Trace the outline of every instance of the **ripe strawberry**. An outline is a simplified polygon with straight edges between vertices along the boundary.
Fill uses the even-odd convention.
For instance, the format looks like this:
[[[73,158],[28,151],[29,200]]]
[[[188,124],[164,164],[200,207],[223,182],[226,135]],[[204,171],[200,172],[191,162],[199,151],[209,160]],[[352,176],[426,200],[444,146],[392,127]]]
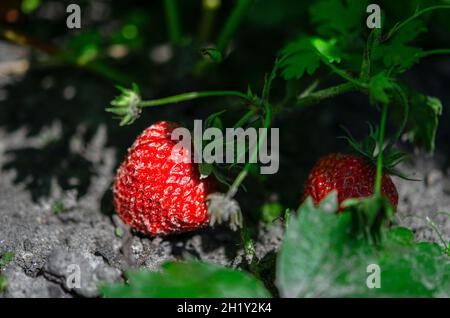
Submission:
[[[314,166],[305,184],[304,200],[310,195],[316,205],[329,193],[335,189],[338,193],[338,200],[339,204],[349,198],[367,197],[373,195],[376,173],[376,167],[371,163],[362,158],[347,154],[333,153],[321,158]],[[382,178],[381,189],[382,193],[387,196],[393,206],[395,212],[398,202],[398,194],[395,186],[391,179],[388,175],[383,174]]]
[[[197,165],[186,159],[192,159],[191,154],[181,150],[172,157],[172,151],[177,142],[171,139],[171,133],[178,126],[168,122],[158,122],[149,127],[137,138],[132,146],[128,151],[128,156],[118,170],[113,187],[115,208],[123,221],[139,231],[154,235],[162,235],[189,231],[208,225],[209,219],[205,199],[214,187],[214,182],[209,178],[201,180]]]

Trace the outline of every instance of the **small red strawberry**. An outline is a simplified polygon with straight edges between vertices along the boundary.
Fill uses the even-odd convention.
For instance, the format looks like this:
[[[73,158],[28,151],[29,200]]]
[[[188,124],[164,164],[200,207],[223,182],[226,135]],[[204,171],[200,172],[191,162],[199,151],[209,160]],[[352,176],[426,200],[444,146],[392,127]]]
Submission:
[[[359,157],[347,154],[333,153],[321,158],[314,166],[305,184],[304,199],[311,196],[316,205],[331,191],[336,190],[338,194],[338,200],[339,204],[349,198],[370,197],[374,192],[374,188],[376,172],[376,167],[370,162]],[[393,206],[395,212],[398,202],[398,194],[395,186],[391,179],[386,173],[382,175],[381,192],[386,195]]]
[[[163,235],[190,231],[208,225],[209,218],[205,199],[214,187],[214,182],[209,178],[201,180],[197,164],[192,163],[192,160],[182,160],[192,158],[190,153],[181,148],[179,152],[173,150],[178,141],[171,140],[172,131],[179,126],[168,122],[158,122],[149,127],[137,138],[132,146],[128,151],[128,156],[118,170],[113,187],[115,208],[123,221],[139,231],[154,235]]]

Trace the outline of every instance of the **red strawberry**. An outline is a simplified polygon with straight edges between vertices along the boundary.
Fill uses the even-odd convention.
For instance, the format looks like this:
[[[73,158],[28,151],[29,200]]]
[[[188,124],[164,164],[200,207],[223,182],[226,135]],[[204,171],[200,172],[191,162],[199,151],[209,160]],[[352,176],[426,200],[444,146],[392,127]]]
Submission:
[[[376,173],[376,167],[371,163],[359,157],[347,154],[333,153],[321,158],[314,166],[305,184],[304,200],[310,195],[316,205],[329,193],[335,189],[338,193],[338,200],[339,204],[349,198],[354,198],[367,197],[373,195]],[[395,186],[391,179],[388,175],[383,174],[381,188],[382,193],[387,196],[393,206],[395,212],[398,202],[398,194]]]
[[[213,181],[208,178],[201,181],[197,165],[186,159],[192,159],[191,154],[186,151],[180,151],[176,153],[176,158],[172,156],[172,151],[177,142],[171,139],[171,132],[179,126],[168,122],[158,122],[146,129],[136,140],[128,152],[128,156],[118,170],[113,187],[115,208],[123,221],[139,231],[154,235],[162,235],[190,231],[208,225],[209,219],[205,200],[213,187]]]

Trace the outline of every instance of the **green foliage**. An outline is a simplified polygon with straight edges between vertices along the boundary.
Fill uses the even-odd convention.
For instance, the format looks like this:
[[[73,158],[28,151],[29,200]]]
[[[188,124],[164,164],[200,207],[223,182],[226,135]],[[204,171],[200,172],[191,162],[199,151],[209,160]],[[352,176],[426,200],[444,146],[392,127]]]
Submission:
[[[12,261],[14,257],[14,253],[12,252],[5,252],[0,258],[0,271],[10,262]],[[7,286],[7,282],[5,277],[4,276],[0,274],[0,293],[4,291]]]
[[[214,113],[207,117],[206,122],[205,120],[205,125],[204,129],[210,128],[212,127],[217,128],[222,130],[223,129],[223,125],[222,121],[220,117],[225,111],[226,110]]]
[[[145,37],[143,30],[146,28],[149,22],[146,13],[139,10],[134,10],[127,14],[123,19],[121,27],[116,33],[112,35],[111,41],[114,44],[124,45],[132,49],[137,49],[142,47],[144,43]]]
[[[354,84],[369,95],[371,103],[392,104],[394,111],[397,115],[393,117],[399,127],[397,137],[406,130],[410,141],[428,151],[433,152],[438,120],[441,113],[441,103],[436,99],[427,97],[405,89],[398,75],[411,68],[422,57],[432,54],[440,54],[448,52],[447,50],[424,51],[420,48],[412,44],[427,30],[423,21],[418,19],[425,13],[440,9],[448,9],[446,5],[430,7],[417,11],[410,17],[402,22],[397,22],[392,29],[372,32],[366,42],[366,47],[360,44],[364,34],[361,27],[367,14],[365,10],[368,1],[361,1],[357,3],[345,0],[321,0],[313,3],[310,7],[310,20],[316,27],[316,31],[322,38],[302,34],[295,40],[288,43],[280,52],[280,66],[284,80],[301,79],[305,73],[312,75],[318,70],[321,62],[329,66],[332,72]],[[349,76],[349,72],[360,72],[360,79]],[[336,68],[335,63],[341,63],[340,69]],[[303,98],[308,98],[309,90]],[[360,58],[364,55],[364,61]]]
[[[0,258],[0,270],[4,267],[10,262],[12,261],[14,257],[14,253],[12,252],[5,252]]]
[[[399,76],[425,56],[450,52],[445,49],[425,51],[417,45],[421,35],[427,31],[424,22],[417,19],[425,13],[450,7],[444,5],[417,10],[412,16],[403,21],[392,21],[396,15],[383,14],[383,28],[370,32],[364,27],[369,1],[333,0],[318,0],[309,5],[309,16],[313,29],[309,35],[311,28],[304,28],[278,54],[279,58],[270,76],[266,76],[264,87],[259,97],[249,87],[247,92],[221,91],[191,92],[156,100],[142,101],[136,89],[121,89],[123,93],[112,102],[112,108],[106,109],[121,117],[122,124],[130,124],[137,118],[142,107],[155,106],[206,97],[219,96],[233,96],[242,98],[249,107],[248,112],[235,124],[236,128],[251,125],[269,127],[273,110],[276,115],[293,99],[296,106],[310,105],[349,91],[356,91],[367,94],[372,104],[384,106],[379,128],[370,127],[370,135],[360,143],[349,136],[345,138],[361,154],[377,162],[377,194],[383,169],[399,176],[392,168],[408,155],[395,149],[394,144],[404,134],[416,145],[432,152],[442,105],[438,99],[417,93],[407,88]],[[347,200],[343,205],[345,212],[337,214],[337,198],[334,192],[316,207],[310,198],[301,206],[296,214],[285,213],[287,230],[278,256],[276,281],[280,294],[285,297],[340,296],[385,297],[389,296],[434,297],[447,296],[450,289],[449,258],[438,245],[429,243],[415,243],[413,232],[404,228],[387,229],[394,212],[390,202],[380,194],[365,198]],[[158,273],[140,272],[128,273],[128,284],[103,286],[102,293],[109,297],[237,297],[270,296],[260,282],[246,273],[201,262],[169,262]],[[226,50],[233,35],[250,7],[250,1],[237,2],[220,36],[216,48],[201,50],[202,55],[216,64],[227,58]],[[296,87],[275,107],[269,104],[270,88],[279,66],[283,78],[291,85],[303,85],[307,75],[317,75],[321,65],[327,66],[328,70],[315,77],[299,95],[300,87]],[[377,143],[383,145],[387,113],[398,127],[397,133],[380,155],[375,153]],[[381,288],[371,289],[366,286],[367,270],[369,264],[377,264],[381,269]],[[261,218],[270,223],[282,215],[283,207],[277,203],[264,204],[261,210]],[[254,15],[250,14],[249,21],[259,25],[273,25],[280,16],[265,20],[265,10],[258,8]],[[220,116],[222,111],[208,116],[205,127],[224,128]],[[237,189],[247,174],[255,174],[256,165],[248,163],[235,180]],[[219,172],[211,164],[201,164],[199,168],[202,177]],[[322,89],[331,76],[336,74],[343,83]],[[278,8],[288,11],[286,3],[270,1],[269,8]],[[243,228],[244,250],[252,250],[245,244],[250,240],[248,229]],[[215,194],[220,199],[215,207],[226,206],[225,195]],[[249,152],[245,146],[237,150],[237,159]],[[384,5],[383,9],[393,8],[402,11],[402,5]],[[405,14],[414,5],[409,4],[404,7]],[[295,2],[299,6],[308,6],[306,2]],[[224,140],[214,140],[222,145]],[[257,117],[262,120],[250,120]]]
[[[423,95],[415,92],[410,92],[410,113],[408,118],[406,130],[409,140],[415,144],[421,146],[426,150],[433,153],[435,146],[435,138],[439,122],[439,118],[442,113],[442,106],[441,101],[437,98]]]
[[[66,208],[63,201],[61,200],[55,200],[52,205],[51,208],[52,212],[57,215],[65,211],[66,209]]]
[[[200,51],[203,56],[209,60],[215,63],[219,63],[222,62],[223,58],[223,54],[218,50],[215,48],[204,48]]]
[[[280,203],[276,202],[271,202],[269,203],[265,203],[261,208],[261,219],[265,222],[270,223],[274,221],[279,218],[282,214],[284,210],[282,205]]]
[[[208,263],[193,261],[188,262],[168,262],[162,265],[162,272],[156,272],[140,271],[127,273],[128,283],[124,284],[107,285],[100,288],[102,295],[106,297],[132,297],[136,298],[149,297],[208,297],[270,297],[270,295],[261,282],[250,275],[244,272]]]
[[[340,214],[336,213],[338,206],[336,192],[327,196],[317,208],[310,198],[300,207],[296,215],[289,216],[289,222],[277,260],[276,275],[276,284],[282,297],[448,297],[450,282],[450,259],[438,244],[424,242],[414,243],[414,236],[410,229],[399,227],[387,231],[377,220],[384,203],[377,196],[363,199],[359,202],[348,202],[349,210]],[[270,297],[269,293],[258,280],[250,275],[240,271],[202,262],[191,261],[189,262],[168,262],[163,265],[161,272],[140,271],[127,273],[128,280],[127,284],[117,284],[101,286],[102,296],[110,297]],[[367,269],[373,264],[378,265],[380,269],[380,288],[368,289],[367,282],[371,272]],[[383,238],[379,245],[373,245],[367,240],[366,229],[371,228],[375,223]],[[359,206],[359,211],[350,207]]]
[[[319,68],[322,58],[326,60],[326,62],[331,63],[335,62],[339,63],[341,60],[341,53],[339,49],[336,45],[336,40],[330,40],[328,41],[321,38],[302,35],[295,41],[291,42],[282,49],[280,56],[280,67],[282,70],[283,77],[287,80],[294,79],[300,79],[306,71],[310,76]]]
[[[386,104],[390,102],[390,92],[394,87],[393,79],[387,75],[387,74],[384,70],[378,74],[372,77],[369,83],[370,98],[373,103],[379,102],[380,103]]]
[[[41,0],[23,0],[21,6],[22,13],[29,14],[38,9],[41,4]]]
[[[400,244],[405,246],[412,245],[414,242],[414,235],[410,229],[402,227],[396,227],[387,233],[388,240],[393,243]]]
[[[0,293],[4,291],[5,290],[7,286],[7,282],[5,277],[1,275],[0,276]]]
[[[78,65],[84,65],[96,59],[101,52],[102,48],[102,38],[99,32],[95,31],[86,31],[75,36],[71,38],[67,45],[68,48],[73,57]]]
[[[341,128],[344,130],[345,134],[346,135],[339,137],[346,140],[352,148],[354,150],[364,157],[371,159],[374,159],[374,154],[379,136],[379,129],[373,126],[372,124],[368,123],[369,129],[369,134],[360,142],[355,139],[347,128],[342,126]]]
[[[212,164],[201,162],[203,163],[199,163],[198,168],[199,166],[200,178],[201,179],[207,178],[211,173],[212,173],[214,168]]]
[[[316,208],[310,199],[292,216],[279,254],[277,272],[277,283],[281,296],[288,297],[417,297],[448,297],[450,278],[450,260],[435,243],[414,243],[412,231],[404,228],[395,228],[387,233],[382,246],[375,248],[364,239],[351,231],[355,215],[349,212],[336,214],[337,202],[335,195],[330,195]],[[377,264],[381,270],[381,288],[369,289],[366,284],[367,268],[371,264]]]
[[[338,35],[344,35],[348,36],[352,33],[360,31],[366,17],[366,8],[369,1],[363,0],[358,1],[344,0],[321,0],[317,1],[314,1],[310,8],[310,18],[313,24],[317,25],[317,31],[320,35],[330,37]]]
[[[422,52],[422,49],[409,45],[409,43],[413,41],[421,34],[428,31],[421,20],[415,20],[401,29],[388,41],[377,46],[374,51],[374,61],[381,58],[386,68],[395,68],[397,72],[401,73],[409,69],[417,62],[419,58],[418,54]]]
[[[114,231],[115,236],[120,238],[123,237],[123,231],[120,227],[116,227]]]

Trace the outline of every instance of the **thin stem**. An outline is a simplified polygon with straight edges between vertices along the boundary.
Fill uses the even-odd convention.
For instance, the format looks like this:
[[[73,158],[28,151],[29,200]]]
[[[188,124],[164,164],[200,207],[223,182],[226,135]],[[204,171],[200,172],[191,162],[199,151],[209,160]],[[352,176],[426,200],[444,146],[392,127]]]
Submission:
[[[201,98],[217,96],[234,96],[239,97],[246,100],[249,100],[248,96],[242,92],[236,91],[231,91],[226,90],[222,91],[214,91],[192,92],[184,93],[159,99],[157,99],[146,101],[142,101],[138,104],[141,108],[148,107],[158,106],[166,104],[176,103]]]
[[[387,104],[383,104],[381,118],[380,122],[379,141],[379,146],[376,169],[375,192],[375,194],[381,194],[382,173],[383,165],[383,151],[384,137],[387,115],[388,108]]]
[[[217,12],[221,5],[221,0],[202,0],[202,16],[199,24],[198,33],[198,39],[200,43],[207,42],[209,38],[213,29],[215,17]]]
[[[437,5],[435,6],[431,6],[429,7],[416,12],[416,13],[401,23],[394,26],[389,32],[386,38],[386,40],[387,40],[393,36],[400,29],[404,27],[404,26],[420,16],[426,13],[436,10],[446,9],[450,9],[450,5]]]
[[[353,83],[355,86],[359,87],[363,87],[363,88],[367,86],[366,83],[365,83],[358,79],[356,79],[347,74],[345,71],[339,68],[332,63],[329,62],[327,57],[325,56],[317,50],[316,49],[316,53],[320,56],[322,62],[326,65],[334,72],[341,77],[349,82]]]
[[[407,97],[405,93],[401,87],[397,85],[395,85],[394,90],[396,91],[400,98],[401,104],[402,104],[404,108],[403,115],[402,114],[403,119],[401,125],[398,130],[392,142],[392,144],[394,144],[400,139],[402,134],[405,129],[408,122],[409,114],[409,102]]]
[[[354,78],[349,75],[344,71],[337,67],[333,64],[327,61],[325,57],[324,57],[320,54],[322,58],[322,62],[330,68],[338,75],[349,82],[358,87],[366,87],[366,84],[363,82],[359,80]]]
[[[448,249],[448,247],[447,243],[443,237],[441,232],[438,228],[434,221],[432,220],[427,216],[426,218],[425,218],[427,222],[433,230],[437,235],[444,247],[445,252],[447,253]]]
[[[251,237],[247,226],[245,222],[243,221],[240,233],[241,233],[241,238],[243,245],[245,254],[250,258],[250,262],[249,263],[251,271],[255,274],[257,274],[258,273],[256,263],[257,265],[257,258],[254,243]]]
[[[178,12],[177,0],[164,0],[164,4],[166,16],[167,26],[169,34],[170,42],[171,40],[172,45],[176,45],[180,44],[181,40],[181,30]]]
[[[257,113],[257,110],[255,109],[251,109],[242,117],[241,118],[241,119],[237,121],[233,127],[234,128],[242,127],[245,124]]]
[[[252,0],[235,0],[237,1],[234,7],[232,12],[229,17],[217,40],[217,49],[223,53],[224,53],[231,39],[241,22],[243,18],[250,6]]]
[[[78,63],[72,63],[93,73],[101,76],[111,81],[124,85],[128,85],[134,82],[134,80],[105,64],[94,61],[81,65]]]
[[[360,77],[359,77],[361,81],[368,81],[370,76],[371,68],[371,62],[374,49],[376,47],[380,40],[381,34],[381,29],[373,29],[370,34],[366,43],[366,46],[364,50],[362,62],[361,67]]]
[[[316,79],[298,96],[301,98],[302,98],[306,97],[310,95],[315,91],[319,84],[319,80]]]
[[[285,232],[288,228],[290,219],[291,211],[289,208],[287,208],[284,213],[284,219],[285,223],[284,226],[285,228]]]
[[[331,87],[314,92],[308,95],[302,97],[297,100],[296,105],[298,107],[306,107],[310,105],[315,104],[325,99],[333,97],[344,93],[354,91],[358,88],[352,83],[344,83]]]
[[[228,191],[227,194],[228,197],[234,197],[240,185],[245,179],[248,173],[247,169],[244,168],[238,175],[233,182]]]
[[[270,105],[267,101],[265,104],[265,114],[264,123],[263,127],[265,128],[262,132],[259,138],[257,146],[255,147],[250,155],[249,160],[246,164],[243,169],[238,175],[229,189],[227,195],[229,197],[233,197],[241,184],[245,179],[250,169],[252,162],[256,162],[256,160],[260,148],[265,141],[267,135],[267,131],[270,125],[271,117],[271,110]]]
[[[434,50],[424,51],[416,54],[416,56],[420,58],[429,56],[433,55],[444,54],[450,54],[450,49],[436,49]]]
[[[12,43],[33,48],[50,56],[59,58],[64,62],[82,69],[84,69],[94,74],[123,85],[128,85],[134,81],[126,75],[105,64],[95,60],[84,63],[80,63],[77,56],[69,51],[64,50],[50,44],[48,44],[38,39],[32,38],[26,35],[18,33],[12,30],[0,27],[0,37],[1,37]]]

